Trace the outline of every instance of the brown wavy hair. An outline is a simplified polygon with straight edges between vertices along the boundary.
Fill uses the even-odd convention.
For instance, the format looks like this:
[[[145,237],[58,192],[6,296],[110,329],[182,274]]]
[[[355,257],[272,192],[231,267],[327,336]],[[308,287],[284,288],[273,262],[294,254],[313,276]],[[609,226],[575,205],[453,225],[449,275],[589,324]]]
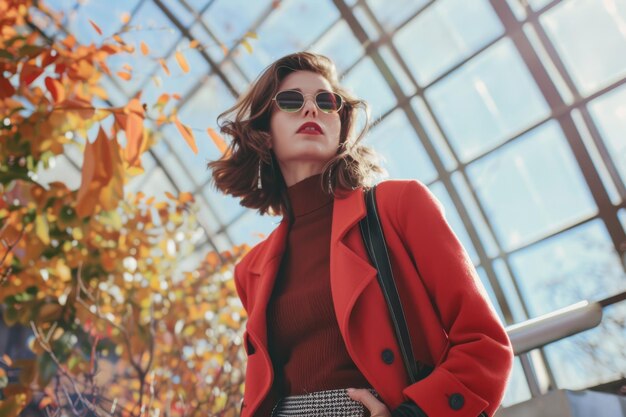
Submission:
[[[368,147],[359,144],[369,129],[370,115],[368,103],[357,98],[339,84],[335,65],[328,57],[310,52],[299,52],[284,56],[267,67],[252,84],[246,93],[239,98],[236,104],[219,115],[217,120],[221,133],[233,139],[221,159],[208,162],[208,168],[212,170],[212,179],[215,187],[222,192],[240,198],[240,205],[258,210],[260,214],[282,215],[291,214],[285,183],[274,152],[267,145],[271,143],[270,120],[273,109],[271,98],[277,93],[281,81],[295,71],[304,70],[320,74],[329,82],[333,91],[341,95],[345,102],[340,112],[340,145],[336,155],[325,164],[321,177],[322,189],[334,194],[334,188],[354,189],[360,186],[369,187],[374,184],[375,176],[386,172],[380,167],[378,155]],[[360,133],[356,135],[356,121],[359,108],[365,112],[365,124]],[[259,159],[261,162],[262,189],[257,189]],[[332,186],[328,187],[329,172]]]

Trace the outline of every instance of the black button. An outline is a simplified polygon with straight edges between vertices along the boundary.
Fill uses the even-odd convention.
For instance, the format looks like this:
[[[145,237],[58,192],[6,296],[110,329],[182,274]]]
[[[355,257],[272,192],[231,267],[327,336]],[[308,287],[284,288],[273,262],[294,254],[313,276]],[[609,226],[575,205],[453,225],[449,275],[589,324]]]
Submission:
[[[449,398],[449,406],[454,410],[460,410],[464,405],[464,397],[463,395],[458,393],[453,393]]]
[[[382,359],[385,364],[392,364],[394,361],[394,353],[389,349],[384,349],[382,352]]]

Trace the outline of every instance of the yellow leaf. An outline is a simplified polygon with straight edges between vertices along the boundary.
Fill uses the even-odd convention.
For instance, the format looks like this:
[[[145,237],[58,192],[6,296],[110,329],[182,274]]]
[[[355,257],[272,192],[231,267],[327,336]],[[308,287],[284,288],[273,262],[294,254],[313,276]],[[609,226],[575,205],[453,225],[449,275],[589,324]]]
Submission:
[[[228,146],[225,140],[212,128],[207,128],[207,131],[209,135],[218,149],[222,154],[227,151]]]
[[[144,41],[141,41],[140,46],[141,51],[144,56],[147,56],[149,53],[149,49],[147,45]]]
[[[252,47],[246,39],[243,39],[241,42],[244,47],[245,47],[248,52],[249,53],[251,54],[253,50]]]
[[[189,67],[187,62],[183,54],[179,51],[177,51],[175,55],[177,61],[180,67],[185,73],[189,72]]]
[[[244,36],[244,38],[249,38],[258,39],[258,34],[257,36],[256,32],[247,32]]]
[[[89,20],[89,21],[92,26],[97,32],[100,35],[102,35],[102,31],[98,25],[90,19]]]
[[[196,155],[198,154],[198,149],[192,132],[190,128],[184,125],[180,122],[176,116],[174,118],[174,122],[179,131],[189,146]]]
[[[39,239],[46,245],[50,245],[49,227],[47,221],[42,214],[41,215],[36,216],[36,234]]]

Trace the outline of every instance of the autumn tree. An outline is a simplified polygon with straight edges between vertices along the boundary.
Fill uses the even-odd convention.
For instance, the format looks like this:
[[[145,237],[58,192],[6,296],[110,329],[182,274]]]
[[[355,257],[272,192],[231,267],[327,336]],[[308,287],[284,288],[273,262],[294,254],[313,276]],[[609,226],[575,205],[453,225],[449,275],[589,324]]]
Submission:
[[[110,68],[106,61],[113,55],[150,54],[146,46],[126,43],[123,32],[105,35],[94,20],[88,22],[102,38],[101,44],[80,45],[71,34],[52,42],[29,18],[34,7],[60,25],[58,17],[41,2],[0,0],[0,307],[0,313],[6,326],[29,329],[28,354],[21,357],[0,356],[0,415],[92,415],[151,416],[236,415],[242,392],[243,368],[240,327],[244,315],[232,281],[232,266],[247,249],[246,245],[221,253],[209,253],[195,271],[180,271],[180,263],[194,248],[189,242],[197,226],[193,196],[186,192],[149,197],[141,193],[125,193],[125,186],[132,177],[143,174],[141,157],[157,140],[157,134],[145,125],[148,118],[158,126],[172,122],[182,134],[180,139],[197,152],[193,130],[177,119],[176,94],[162,93],[156,103],[143,103],[139,93],[122,106],[112,106],[102,82],[103,77],[117,77],[123,81],[132,78],[132,67]],[[37,176],[71,147],[77,147],[83,155],[80,188],[72,189],[64,182],[40,183]],[[211,137],[223,153],[227,144],[212,130]],[[176,58],[183,71],[187,64],[181,51]],[[164,65],[162,57],[152,57]]]

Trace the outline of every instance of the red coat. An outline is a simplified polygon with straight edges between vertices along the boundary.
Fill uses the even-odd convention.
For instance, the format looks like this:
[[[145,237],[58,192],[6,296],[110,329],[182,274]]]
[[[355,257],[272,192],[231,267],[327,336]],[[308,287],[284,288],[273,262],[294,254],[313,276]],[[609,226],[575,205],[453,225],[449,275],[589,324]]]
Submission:
[[[377,185],[378,210],[389,251],[393,272],[406,316],[416,360],[436,366],[432,374],[410,386],[386,305],[376,277],[376,269],[370,265],[358,223],[366,214],[362,187],[349,191],[346,197],[336,196],[334,200],[331,237],[330,278],[334,306],[338,324],[348,352],[357,366],[391,410],[407,399],[413,400],[431,417],[477,417],[482,411],[491,417],[501,402],[512,366],[513,353],[507,334],[489,303],[472,262],[445,219],[443,207],[425,185],[415,180],[388,180]],[[252,417],[271,387],[273,372],[267,347],[266,308],[285,246],[289,222],[284,219],[268,237],[253,248],[235,267],[235,281],[239,295],[249,316],[243,342],[248,355],[244,398],[241,417]],[[389,360],[389,349],[393,352],[393,361]]]

